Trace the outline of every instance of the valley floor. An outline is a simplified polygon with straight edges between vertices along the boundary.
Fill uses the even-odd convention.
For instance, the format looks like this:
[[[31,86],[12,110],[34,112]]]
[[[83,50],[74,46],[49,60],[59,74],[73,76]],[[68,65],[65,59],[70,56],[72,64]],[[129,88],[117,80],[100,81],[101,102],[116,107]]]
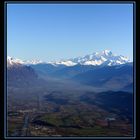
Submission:
[[[112,105],[112,108],[102,107],[100,100],[94,103],[94,97],[95,99],[97,93],[85,91],[81,94],[77,93],[78,96],[74,96],[76,92],[71,94],[66,94],[66,92],[58,91],[47,91],[39,93],[37,92],[39,91],[28,93],[26,97],[24,93],[17,93],[21,96],[11,96],[11,92],[9,95],[8,108],[8,136],[66,136],[132,136],[133,134],[132,118],[130,118],[130,115],[123,114],[119,108],[114,108]],[[89,101],[86,96],[86,101],[85,99],[85,95],[92,96],[89,98],[93,100],[93,102]],[[16,90],[16,92],[20,92],[20,90]],[[24,98],[18,98],[22,96]],[[12,90],[8,90],[12,92]]]

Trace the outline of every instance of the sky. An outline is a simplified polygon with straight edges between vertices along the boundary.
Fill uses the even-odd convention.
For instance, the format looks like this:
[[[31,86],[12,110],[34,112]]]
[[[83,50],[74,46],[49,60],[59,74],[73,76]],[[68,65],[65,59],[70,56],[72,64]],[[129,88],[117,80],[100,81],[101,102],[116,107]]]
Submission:
[[[45,61],[56,61],[62,59],[66,59],[91,54],[94,52],[98,52],[102,51],[106,49],[111,50],[115,54],[127,56],[131,61],[133,58],[133,4],[7,4],[7,56],[9,56],[25,60],[37,59]]]

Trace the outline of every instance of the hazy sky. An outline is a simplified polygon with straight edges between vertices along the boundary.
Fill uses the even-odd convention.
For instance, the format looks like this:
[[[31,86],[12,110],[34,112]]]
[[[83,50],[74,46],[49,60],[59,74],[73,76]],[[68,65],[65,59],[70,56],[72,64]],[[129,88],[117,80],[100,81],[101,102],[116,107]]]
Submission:
[[[111,50],[114,54],[121,54],[128,57],[132,60],[133,54],[133,4],[8,4],[7,9],[7,55],[10,56],[26,60],[27,59],[40,59],[44,61],[49,61],[56,60],[64,58],[70,58],[84,55],[89,54],[107,49]]]

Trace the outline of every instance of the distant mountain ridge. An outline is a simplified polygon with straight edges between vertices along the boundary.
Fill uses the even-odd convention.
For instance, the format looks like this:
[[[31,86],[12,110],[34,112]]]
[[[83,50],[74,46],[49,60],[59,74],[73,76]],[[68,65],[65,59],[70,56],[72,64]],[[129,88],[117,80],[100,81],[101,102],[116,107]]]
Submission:
[[[83,57],[79,57],[67,60],[56,62],[45,62],[38,60],[28,61],[24,61],[22,60],[9,57],[7,59],[8,77],[10,86],[11,85],[16,84],[16,86],[21,86],[24,82],[26,86],[33,85],[41,85],[42,81],[43,80],[49,81],[51,79],[64,80],[68,80],[73,81],[80,84],[95,87],[102,87],[107,89],[116,90],[133,91],[133,62],[132,62],[125,57],[121,55],[118,56],[113,54],[111,51],[106,50],[99,53],[94,53],[90,55],[87,55]],[[41,78],[42,80],[38,80]]]
[[[62,65],[69,66],[80,65],[78,64],[83,65],[90,65],[97,66],[101,65],[106,66],[111,66],[123,64],[129,63],[131,62],[127,57],[120,55],[115,55],[109,50],[105,50],[101,52],[97,52],[87,55],[86,55],[82,57],[78,57],[70,59],[63,60],[59,61],[51,62],[44,62],[40,60],[25,61],[24,59],[24,61],[19,59],[15,59],[11,57],[8,56],[7,58],[7,62],[8,66],[10,66],[14,64],[21,64],[28,65],[45,64],[50,64],[55,66]]]
[[[102,65],[107,66],[105,65],[111,66],[123,64],[131,62],[127,57],[120,55],[115,55],[109,50],[105,50],[103,51],[98,53],[98,52],[93,53],[89,55],[87,55],[83,57],[78,57],[70,60],[75,63],[77,63],[83,65],[92,65],[96,66],[98,65]]]

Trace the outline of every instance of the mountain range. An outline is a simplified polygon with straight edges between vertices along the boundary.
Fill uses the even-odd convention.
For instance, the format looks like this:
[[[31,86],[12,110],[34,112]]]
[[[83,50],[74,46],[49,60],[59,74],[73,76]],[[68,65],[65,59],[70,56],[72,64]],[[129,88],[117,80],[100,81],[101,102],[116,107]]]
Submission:
[[[81,65],[91,65],[95,66],[100,65],[106,66],[106,65],[110,66],[123,64],[131,62],[127,57],[120,55],[115,55],[109,50],[105,50],[101,52],[96,52],[91,54],[80,57],[78,57],[70,59],[58,61],[46,62],[44,62],[40,60],[30,60],[32,61],[25,60],[15,59],[11,57],[8,56],[7,61],[8,61],[8,65],[17,64],[31,65],[33,64],[37,65],[35,64],[51,64],[56,66],[59,65],[72,66],[80,64]]]
[[[127,91],[127,90],[132,91],[133,79],[133,62],[130,61],[127,57],[120,55],[114,55],[111,51],[107,50],[102,51],[98,53],[98,52],[83,56],[84,57],[80,57],[54,62],[45,62],[38,60],[27,61],[14,58],[8,56],[7,59],[8,74],[9,82],[13,83],[13,78],[15,82],[15,83],[20,81],[25,82],[24,77],[28,82],[31,81],[38,81],[38,77],[39,78],[49,81],[49,79],[69,80],[77,82],[82,84],[96,87],[100,87],[100,86],[104,87],[108,89],[112,89],[116,90],[118,89],[123,90],[123,89]],[[32,83],[36,83],[38,82],[34,82]],[[21,79],[23,80],[18,80]],[[31,84],[26,84],[29,85]]]

